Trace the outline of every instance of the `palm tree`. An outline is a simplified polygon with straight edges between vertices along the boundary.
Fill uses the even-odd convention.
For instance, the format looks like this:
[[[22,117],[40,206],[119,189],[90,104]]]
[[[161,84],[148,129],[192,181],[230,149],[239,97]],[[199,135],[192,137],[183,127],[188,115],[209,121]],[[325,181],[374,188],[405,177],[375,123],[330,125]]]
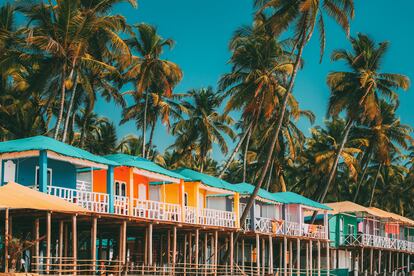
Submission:
[[[356,190],[354,198],[354,202],[358,198],[360,187],[363,183],[368,166],[371,158],[374,158],[379,163],[378,168],[378,172],[380,171],[382,166],[390,166],[391,164],[393,154],[402,154],[400,148],[407,150],[409,149],[409,145],[414,141],[410,135],[412,128],[407,125],[401,124],[400,120],[396,117],[395,110],[395,106],[389,104],[382,100],[379,102],[379,106],[381,114],[381,120],[378,122],[373,122],[368,126],[360,126],[358,129],[358,133],[369,140],[369,145],[366,149],[366,156],[370,157],[366,162],[366,166],[363,166],[363,171]]]
[[[272,160],[273,153],[281,130],[286,112],[289,99],[292,92],[298,71],[301,65],[302,54],[305,46],[312,36],[316,25],[319,29],[321,46],[321,58],[323,54],[325,45],[325,35],[324,12],[331,17],[349,34],[349,20],[354,16],[354,11],[353,0],[345,0],[340,2],[328,0],[304,0],[306,1],[298,0],[276,1],[270,0],[258,0],[254,2],[259,9],[258,17],[262,19],[267,12],[271,13],[270,17],[265,18],[265,24],[269,26],[275,36],[278,36],[293,24],[294,26],[292,32],[294,35],[294,50],[296,50],[295,60],[291,75],[278,112],[275,127],[273,139],[267,155],[265,164],[260,177],[255,188],[246,205],[246,207],[240,219],[242,227],[244,226],[245,220],[262,185],[265,179]]]
[[[220,114],[217,110],[220,106],[222,102],[222,98],[219,94],[215,92],[210,87],[198,90],[192,90],[187,93],[187,100],[183,102],[183,106],[187,109],[188,118],[177,121],[173,126],[172,133],[177,137],[175,143],[170,147],[175,149],[181,157],[190,157],[194,152],[200,160],[200,170],[203,171],[214,144],[218,145],[222,153],[226,154],[228,150],[225,136],[234,139],[235,135],[230,126],[234,121],[226,114]]]
[[[174,41],[170,39],[164,39],[158,34],[156,28],[150,25],[142,23],[134,26],[138,34],[126,40],[130,48],[138,53],[140,57],[135,57],[124,77],[129,81],[133,82],[135,87],[135,91],[126,92],[130,94],[138,94],[133,98],[136,100],[141,100],[141,95],[145,93],[145,97],[142,128],[143,146],[142,157],[146,156],[145,152],[147,124],[148,106],[149,100],[151,93],[162,95],[166,97],[171,97],[173,89],[182,78],[182,73],[180,68],[175,63],[160,58],[165,47],[173,48]]]
[[[343,134],[341,144],[336,154],[335,160],[331,167],[327,181],[322,193],[320,199],[323,202],[330,186],[333,182],[338,163],[352,127],[355,122],[366,123],[381,121],[380,103],[379,102],[381,98],[388,98],[395,102],[399,98],[393,89],[401,89],[406,90],[409,86],[409,80],[406,76],[399,74],[381,72],[381,65],[388,48],[389,42],[383,42],[376,45],[374,41],[366,35],[362,34],[358,34],[357,38],[351,38],[352,52],[344,50],[337,50],[333,52],[331,57],[333,61],[338,61],[343,60],[351,71],[340,71],[330,73],[327,78],[327,83],[331,90],[331,95],[329,100],[328,113],[331,116],[337,116],[344,111],[346,112],[347,122]]]
[[[240,146],[247,137],[246,148],[248,148],[249,140],[260,116],[267,120],[272,116],[274,111],[279,104],[279,100],[285,91],[282,82],[291,74],[293,66],[293,60],[285,46],[286,43],[280,43],[272,36],[267,33],[263,25],[256,21],[254,28],[242,28],[237,31],[229,46],[233,52],[230,61],[232,65],[232,72],[222,76],[219,83],[219,89],[225,92],[230,98],[226,106],[225,112],[229,112],[233,110],[242,110],[241,121],[244,124],[241,126],[242,132],[238,143],[223,167],[220,174],[222,176],[240,148]]]

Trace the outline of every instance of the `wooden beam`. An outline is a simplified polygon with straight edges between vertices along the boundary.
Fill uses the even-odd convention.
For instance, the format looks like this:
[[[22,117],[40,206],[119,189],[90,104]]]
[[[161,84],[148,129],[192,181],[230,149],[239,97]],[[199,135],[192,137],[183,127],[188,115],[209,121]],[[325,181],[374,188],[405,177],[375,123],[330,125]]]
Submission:
[[[301,253],[300,240],[301,239],[297,238],[297,262],[296,266],[297,272],[296,271],[297,276],[300,276],[300,269],[301,267],[300,262],[300,258],[301,254],[299,253]]]
[[[96,268],[96,252],[97,234],[97,217],[93,217],[92,219],[91,236],[91,250],[92,268],[92,269],[95,274]]]
[[[149,243],[148,250],[148,262],[149,266],[152,266],[153,264],[153,231],[153,225],[151,222],[148,226],[148,239]]]
[[[77,269],[77,219],[76,215],[73,215],[72,218],[72,250],[73,264],[73,268],[74,272],[73,275],[76,275]]]
[[[46,214],[46,274],[49,274],[50,268],[50,262],[51,244],[51,214],[52,213],[48,212]]]
[[[198,268],[199,258],[199,229],[196,229],[195,234],[195,265],[196,269]]]
[[[261,273],[260,272],[261,269],[260,264],[260,240],[259,235],[260,234],[256,233],[256,263],[257,271],[257,275],[260,276]]]
[[[9,244],[9,210],[7,207],[5,210],[5,219],[4,238],[4,272],[7,273],[9,272],[8,266],[9,258],[8,259],[9,253],[8,254]],[[38,260],[37,261],[38,263]]]

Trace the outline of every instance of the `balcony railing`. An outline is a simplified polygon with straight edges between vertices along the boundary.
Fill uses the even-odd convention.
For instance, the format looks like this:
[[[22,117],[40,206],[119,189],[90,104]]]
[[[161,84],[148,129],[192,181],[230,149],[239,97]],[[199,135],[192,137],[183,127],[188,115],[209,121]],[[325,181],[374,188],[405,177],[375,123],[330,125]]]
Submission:
[[[71,189],[62,187],[52,186],[48,186],[48,194],[56,196],[94,212],[103,213],[107,213],[109,209],[108,210],[109,202],[109,198],[108,194]]]
[[[198,219],[198,223],[202,225],[217,226],[223,227],[234,228],[236,225],[236,214],[233,212],[213,209],[203,208],[204,209],[199,209]]]
[[[414,252],[414,242],[386,237],[367,234],[358,234],[356,235],[345,235],[341,237],[342,245],[346,245],[363,246],[379,248],[399,250],[403,251]]]
[[[114,198],[114,213],[120,215],[129,215],[129,198],[124,196],[115,195]]]
[[[186,223],[195,224],[197,223],[197,209],[195,207],[189,206],[185,206],[185,221]]]
[[[181,221],[181,206],[177,204],[166,203],[162,202],[148,200],[134,199],[133,202],[133,216],[155,220],[170,221],[178,222]]]

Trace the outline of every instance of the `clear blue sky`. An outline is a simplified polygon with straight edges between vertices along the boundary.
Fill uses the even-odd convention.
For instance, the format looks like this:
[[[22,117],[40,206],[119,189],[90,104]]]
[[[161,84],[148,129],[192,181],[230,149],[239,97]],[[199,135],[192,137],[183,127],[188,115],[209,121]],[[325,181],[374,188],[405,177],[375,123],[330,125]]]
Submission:
[[[162,36],[172,38],[177,42],[174,49],[165,53],[164,57],[178,63],[184,72],[184,78],[175,91],[183,92],[191,88],[199,88],[211,85],[215,87],[220,76],[229,70],[227,63],[230,55],[228,48],[228,42],[235,29],[244,24],[251,24],[252,12],[252,0],[213,0],[205,1],[183,0],[139,0],[139,6],[136,10],[125,4],[120,5],[112,12],[124,15],[130,24],[144,22],[156,25]],[[412,13],[414,9],[414,1],[400,0],[391,1],[387,0],[356,0],[356,15],[351,27],[351,35],[360,32],[369,33],[377,42],[387,40],[391,42],[391,46],[383,67],[385,71],[407,74],[414,82],[414,57],[412,49],[414,42],[414,17]],[[321,124],[324,119],[329,92],[325,83],[327,72],[341,68],[339,64],[330,63],[329,56],[332,50],[338,48],[350,48],[344,34],[333,22],[326,20],[327,26],[327,45],[325,57],[323,63],[319,65],[319,54],[318,37],[314,36],[304,53],[305,65],[304,69],[300,72],[294,92],[302,108],[312,110],[317,116],[316,124]],[[414,126],[414,114],[412,104],[414,100],[414,88],[407,92],[401,92],[399,112],[402,122]],[[119,122],[121,110],[112,104],[99,101],[95,111],[110,118],[117,124]],[[156,129],[155,143],[162,152],[174,139],[168,136],[164,127],[160,126]],[[119,136],[131,134],[141,135],[132,123],[117,127]],[[299,122],[301,128],[307,133],[310,125],[305,122]],[[222,159],[216,148],[213,155],[218,159]]]

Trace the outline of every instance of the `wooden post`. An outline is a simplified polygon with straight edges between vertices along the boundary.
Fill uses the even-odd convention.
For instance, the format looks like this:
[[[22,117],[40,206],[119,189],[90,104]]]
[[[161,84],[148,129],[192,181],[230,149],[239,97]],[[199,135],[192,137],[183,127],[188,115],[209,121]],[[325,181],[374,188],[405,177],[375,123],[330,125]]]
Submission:
[[[73,266],[73,275],[76,275],[77,271],[77,219],[76,215],[73,215],[72,218],[72,248]]]
[[[46,274],[49,274],[50,266],[50,262],[51,244],[51,213],[49,212],[47,212],[46,217]]]
[[[262,261],[261,259],[262,269],[262,276],[264,276],[265,272],[266,265],[265,258],[265,240],[263,237],[262,241],[261,252]]]
[[[188,239],[189,238],[188,242],[189,244],[189,262],[191,268],[192,266],[192,253],[193,249],[192,244],[192,234],[190,231],[189,235]]]
[[[289,243],[289,275],[293,275],[293,247],[292,240],[290,240]]]
[[[169,229],[167,232],[167,250],[168,252],[167,257],[167,261],[168,265],[171,264],[171,232]]]
[[[206,231],[204,234],[204,275],[207,275],[207,263],[208,255],[207,257],[208,253],[208,235]]]
[[[218,231],[215,231],[215,235],[214,240],[215,240],[214,245],[214,251],[215,249],[214,256],[215,256],[214,259],[214,264],[216,265],[215,274],[217,273],[218,259]]]
[[[321,247],[319,239],[317,242],[317,275],[320,276],[321,274]]]
[[[92,218],[91,237],[91,252],[92,266],[92,270],[95,274],[96,268],[96,256],[97,256],[96,252],[97,234],[97,218],[95,217]]]
[[[148,262],[149,266],[152,266],[153,264],[153,242],[152,244],[153,238],[153,225],[151,222],[148,226],[148,240],[149,244],[148,249]]]
[[[391,273],[392,271],[392,253],[393,252],[389,251],[389,257],[388,272]]]
[[[380,274],[382,270],[381,269],[381,264],[382,250],[379,250],[378,257],[378,273]]]
[[[273,239],[271,235],[269,235],[269,251],[268,249],[269,255],[269,261],[268,259],[269,265],[268,263],[269,269],[269,274],[272,274],[273,276]]]
[[[283,244],[281,241],[279,248],[279,273],[281,274],[283,267]]]
[[[296,271],[297,276],[300,276],[300,267],[301,269],[300,260],[300,255],[301,257],[300,250],[301,252],[300,244],[300,240],[301,239],[297,238],[297,262],[296,266],[297,272]]]
[[[308,242],[307,244],[305,240],[306,256],[305,263],[306,272],[306,276],[308,276],[309,272],[309,244]]]
[[[9,272],[8,265],[9,260],[8,255],[9,255],[8,251],[9,247],[9,210],[7,207],[5,210],[5,219],[4,238],[4,269],[5,273],[7,273]],[[38,260],[37,261],[38,263]]]
[[[261,274],[260,271],[260,242],[259,234],[256,234],[256,259],[257,275],[259,276]]]
[[[195,266],[197,272],[199,260],[199,229],[196,229],[195,234]]]
[[[122,238],[123,236],[122,244],[123,242],[122,250],[123,248],[122,255],[122,261],[124,265],[126,262],[127,243],[127,222],[125,219],[123,222],[123,228],[122,226],[123,233]]]
[[[287,272],[288,274],[287,265],[287,255],[286,257],[288,249],[287,246],[287,240],[286,235],[283,239],[283,260],[284,266],[283,264],[284,275],[288,276]]]
[[[145,231],[144,233],[145,237],[144,242],[144,264],[147,265],[148,265],[148,242],[149,244],[148,235],[148,227],[145,227]],[[168,242],[167,240],[168,246],[168,254],[167,259],[168,265],[170,262],[169,258],[170,250],[170,235],[168,230]]]
[[[361,251],[361,258],[360,256],[361,262],[361,266],[360,264],[361,269],[361,273],[364,273],[364,249],[362,246]]]
[[[309,257],[310,263],[309,261],[310,267],[310,275],[313,275],[313,249],[312,240],[310,240],[309,243]]]
[[[64,228],[64,224],[63,220],[60,220],[59,223],[59,243],[58,247],[59,253],[59,275],[61,275],[63,259],[63,245],[64,233],[63,235]]]
[[[373,250],[371,247],[370,252],[370,273],[372,276],[373,272]]]
[[[186,271],[187,257],[187,239],[188,235],[186,233],[184,236],[184,247],[183,258],[183,262],[184,268],[183,266],[184,274],[185,275],[186,275]],[[190,271],[191,273],[191,270]]]
[[[233,274],[234,262],[234,235],[232,231],[230,234],[230,271],[231,275]]]
[[[326,251],[327,249],[326,254],[327,258],[326,262],[327,272],[327,274],[325,275],[330,276],[330,244],[328,240],[326,243]]]
[[[173,228],[173,255],[172,253],[173,258],[172,263],[173,261],[173,268],[175,269],[177,253],[177,228],[175,225]]]
[[[40,250],[39,241],[40,235],[39,231],[40,227],[40,223],[39,218],[36,218],[35,221],[34,225],[35,247],[35,253],[34,253],[36,257],[36,263],[37,263],[35,267],[38,273],[40,273],[39,269],[41,268],[37,265],[39,262]]]

